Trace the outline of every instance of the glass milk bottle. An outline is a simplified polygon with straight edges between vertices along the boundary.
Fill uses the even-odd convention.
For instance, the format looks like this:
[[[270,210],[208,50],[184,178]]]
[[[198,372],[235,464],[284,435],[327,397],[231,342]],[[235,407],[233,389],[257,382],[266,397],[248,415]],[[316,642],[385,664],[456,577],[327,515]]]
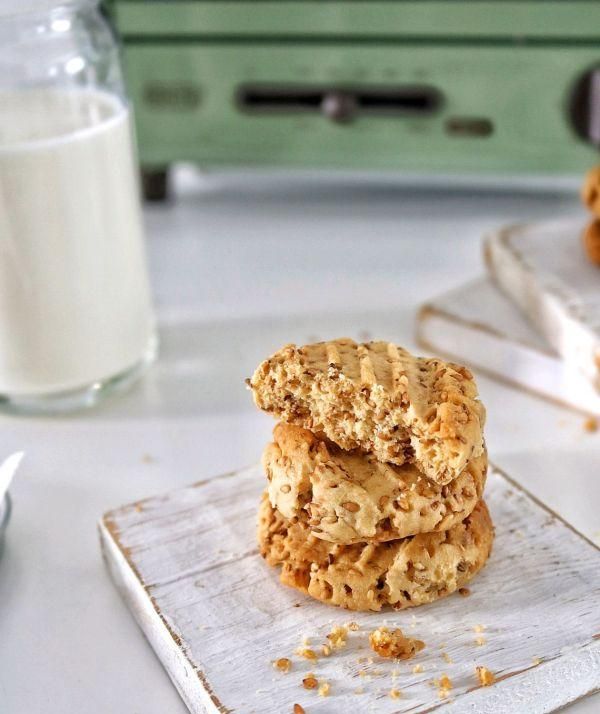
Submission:
[[[16,411],[59,411],[89,405],[115,386],[133,379],[155,352],[155,329],[148,282],[130,112],[124,93],[116,43],[95,2],[88,0],[64,0],[59,4],[41,0],[1,0],[0,5],[0,408]]]

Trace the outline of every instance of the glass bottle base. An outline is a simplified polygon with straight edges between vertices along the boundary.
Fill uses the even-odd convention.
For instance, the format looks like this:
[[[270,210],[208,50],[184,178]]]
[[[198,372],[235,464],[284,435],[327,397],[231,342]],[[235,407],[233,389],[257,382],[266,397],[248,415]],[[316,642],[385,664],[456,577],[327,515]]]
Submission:
[[[137,381],[148,366],[156,359],[157,349],[157,338],[152,338],[145,353],[138,362],[117,374],[86,386],[44,395],[14,395],[0,394],[0,412],[25,415],[50,415],[63,414],[92,407],[107,396],[116,392],[124,391]]]

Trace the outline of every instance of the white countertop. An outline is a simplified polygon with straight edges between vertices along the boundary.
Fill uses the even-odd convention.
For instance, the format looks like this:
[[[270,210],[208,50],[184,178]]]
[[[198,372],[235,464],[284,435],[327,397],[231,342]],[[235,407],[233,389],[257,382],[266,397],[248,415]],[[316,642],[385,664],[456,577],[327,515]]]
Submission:
[[[3,714],[103,713],[161,714],[187,711],[106,575],[98,547],[95,523],[106,509],[257,461],[272,426],[270,418],[257,412],[242,382],[260,360],[283,343],[344,335],[387,338],[412,347],[415,309],[420,302],[481,273],[480,242],[481,233],[506,222],[581,213],[575,196],[560,194],[411,191],[374,178],[364,186],[351,179],[334,181],[237,174],[209,176],[195,182],[180,173],[180,196],[172,206],[147,208],[150,259],[162,338],[161,358],[131,392],[106,401],[92,412],[56,419],[0,417],[0,455],[22,448],[27,454],[12,489],[14,512],[0,569],[0,709]],[[583,430],[583,417],[479,376],[480,391],[488,409],[487,439],[491,458],[589,537],[600,543],[600,436]],[[571,706],[573,714],[598,712],[599,695]],[[515,572],[515,600],[518,604],[518,576]]]

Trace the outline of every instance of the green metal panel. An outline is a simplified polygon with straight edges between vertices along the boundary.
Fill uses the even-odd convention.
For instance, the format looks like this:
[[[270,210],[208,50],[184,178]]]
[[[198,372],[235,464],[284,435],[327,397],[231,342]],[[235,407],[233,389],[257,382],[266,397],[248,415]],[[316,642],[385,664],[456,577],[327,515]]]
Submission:
[[[142,163],[161,165],[176,160],[193,160],[205,165],[255,165],[397,169],[413,171],[565,173],[579,172],[597,161],[597,151],[574,135],[566,116],[566,104],[574,79],[586,68],[600,61],[599,48],[565,46],[508,48],[491,46],[383,45],[352,43],[265,43],[240,42],[125,44],[126,72],[135,107]],[[234,100],[236,89],[243,82],[326,84],[425,84],[440,88],[447,99],[440,113],[430,117],[361,117],[348,124],[336,124],[317,114],[250,116],[239,111]],[[446,119],[453,117],[489,117],[495,127],[490,137],[450,137],[445,130]]]
[[[397,37],[405,39],[420,37],[520,42],[527,38],[546,41],[555,38],[574,40],[600,36],[600,3],[596,0],[503,0],[494,2],[470,0],[354,1],[296,0],[228,0],[222,1],[113,0],[113,8],[120,33],[124,38],[159,37],[248,37],[271,36],[283,38],[296,37]]]

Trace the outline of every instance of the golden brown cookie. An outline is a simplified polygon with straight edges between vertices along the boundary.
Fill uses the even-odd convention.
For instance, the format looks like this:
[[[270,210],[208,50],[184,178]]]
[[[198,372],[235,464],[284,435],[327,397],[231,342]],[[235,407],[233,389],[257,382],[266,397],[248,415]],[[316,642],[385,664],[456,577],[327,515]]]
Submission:
[[[595,219],[589,223],[584,230],[583,235],[583,239],[584,249],[588,260],[597,266],[600,266],[600,220]]]
[[[274,441],[264,449],[262,463],[269,482],[268,491],[271,504],[287,519],[300,518],[317,537],[335,543],[380,542],[438,530],[446,530],[462,520],[472,512],[483,492],[487,469],[487,452],[471,460],[456,479],[445,486],[430,480],[411,464],[400,466],[378,462],[372,455],[357,451],[348,452],[300,427],[279,422],[273,433]]]
[[[581,191],[581,199],[584,205],[596,216],[600,218],[600,166],[597,166],[587,171]]]
[[[332,544],[315,537],[303,523],[286,521],[271,505],[265,492],[259,511],[258,540],[261,554],[270,565],[282,567],[280,579],[283,584],[296,588],[323,602],[355,610],[379,610],[386,605],[402,609],[435,601],[466,585],[485,563],[491,551],[494,529],[485,503],[480,501],[470,516],[447,531],[419,535],[386,543],[342,545]]]
[[[282,420],[324,435],[343,449],[350,450],[357,448],[373,454],[379,461],[397,464],[415,463],[429,478],[445,485],[459,475],[469,461],[483,454],[483,429],[485,414],[471,373],[464,367],[437,359],[418,358],[396,345],[386,342],[357,343],[349,338],[303,346],[287,345],[259,366],[249,383],[257,406]]]

